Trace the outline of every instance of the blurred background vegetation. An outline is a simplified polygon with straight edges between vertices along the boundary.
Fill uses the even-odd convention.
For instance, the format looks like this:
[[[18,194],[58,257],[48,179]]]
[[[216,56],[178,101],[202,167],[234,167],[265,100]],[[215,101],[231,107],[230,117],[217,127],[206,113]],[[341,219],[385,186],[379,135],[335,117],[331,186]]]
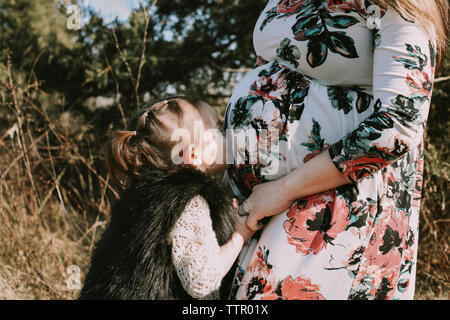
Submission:
[[[79,291],[66,288],[67,268],[71,265],[79,266],[83,277],[88,268],[90,254],[108,219],[110,204],[117,197],[118,187],[112,183],[105,169],[105,147],[113,129],[126,127],[126,120],[146,101],[152,98],[178,93],[201,97],[214,106],[222,116],[234,84],[254,63],[252,33],[255,22],[266,0],[174,0],[144,1],[134,8],[126,19],[105,20],[103,16],[88,6],[81,6],[83,22],[79,30],[67,29],[68,5],[73,2],[58,0],[0,0],[0,299],[69,299],[77,297]],[[445,66],[436,76],[426,138],[425,170],[420,228],[416,292],[416,299],[448,299],[450,281],[449,232],[450,219],[446,212],[449,175],[448,120],[447,114],[450,98],[450,60],[448,56]]]

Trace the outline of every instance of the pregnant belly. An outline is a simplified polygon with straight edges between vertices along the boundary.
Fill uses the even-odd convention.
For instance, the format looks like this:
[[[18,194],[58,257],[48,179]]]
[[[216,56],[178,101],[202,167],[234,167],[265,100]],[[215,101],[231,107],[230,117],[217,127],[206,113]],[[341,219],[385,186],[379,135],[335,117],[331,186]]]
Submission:
[[[348,87],[327,86],[302,74],[289,64],[274,61],[250,71],[236,86],[227,108],[225,118],[225,127],[227,131],[227,147],[233,155],[233,167],[234,175],[240,177],[242,183],[250,190],[253,185],[280,178],[309,160],[332,144],[338,141],[351,131],[373,111],[373,104],[371,92],[356,86]]]

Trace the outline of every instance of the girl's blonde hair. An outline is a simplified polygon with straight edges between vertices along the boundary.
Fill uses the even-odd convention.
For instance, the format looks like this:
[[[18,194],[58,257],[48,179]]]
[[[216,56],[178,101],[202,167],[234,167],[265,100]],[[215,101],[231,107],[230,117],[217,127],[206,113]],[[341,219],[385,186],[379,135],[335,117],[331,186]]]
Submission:
[[[183,124],[183,109],[182,104],[187,103],[198,109],[197,104],[201,101],[194,98],[183,96],[177,96],[175,97],[153,101],[149,103],[136,114],[131,120],[128,126],[129,130],[116,130],[113,135],[109,150],[107,162],[108,171],[116,182],[125,185],[132,178],[140,175],[145,168],[151,167],[161,169],[174,169],[175,166],[171,158],[171,152],[177,141],[171,141],[171,132],[163,122],[158,117],[166,113],[172,113],[176,115],[180,128]]]
[[[373,4],[378,6],[384,9],[391,8],[399,13],[404,18],[411,21],[417,21],[422,25],[425,32],[430,39],[433,39],[432,33],[434,32],[436,37],[436,54],[437,62],[435,72],[436,74],[443,65],[447,53],[448,43],[447,45],[449,30],[449,5],[448,0],[368,0]]]

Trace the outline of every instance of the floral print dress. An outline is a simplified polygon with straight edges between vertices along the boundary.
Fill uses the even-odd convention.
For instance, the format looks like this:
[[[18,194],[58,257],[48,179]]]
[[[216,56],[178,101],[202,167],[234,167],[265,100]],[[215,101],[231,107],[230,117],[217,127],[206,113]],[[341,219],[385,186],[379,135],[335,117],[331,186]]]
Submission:
[[[417,21],[408,21],[392,9],[373,7],[365,0],[310,0],[290,1],[270,0],[260,16],[254,30],[254,45],[258,60],[257,66],[238,83],[229,102],[225,117],[225,128],[254,134],[257,139],[237,139],[246,143],[234,143],[235,163],[229,171],[234,181],[247,196],[254,185],[282,177],[327,149],[336,167],[347,177],[350,184],[296,201],[289,209],[270,218],[263,230],[247,242],[239,257],[232,297],[236,299],[414,299],[419,209],[422,187],[423,157],[423,134],[431,99],[436,57],[435,39],[429,39]]]

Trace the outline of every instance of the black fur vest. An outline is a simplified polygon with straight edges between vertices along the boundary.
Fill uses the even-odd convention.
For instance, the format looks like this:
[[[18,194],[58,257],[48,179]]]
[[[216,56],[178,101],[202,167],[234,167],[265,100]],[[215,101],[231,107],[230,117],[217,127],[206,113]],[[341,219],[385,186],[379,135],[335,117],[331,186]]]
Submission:
[[[233,209],[230,193],[212,178],[198,170],[187,167],[181,167],[174,172],[164,170],[150,169],[132,182],[112,208],[110,222],[98,243],[91,259],[91,265],[79,298],[84,299],[193,299],[183,288],[173,265],[171,255],[171,246],[168,241],[168,236],[187,204],[193,197],[200,194],[208,201],[213,227],[220,245],[226,243],[230,238],[234,230],[236,214]],[[224,299],[232,281],[231,270],[223,282],[221,290],[212,293],[202,299]]]

